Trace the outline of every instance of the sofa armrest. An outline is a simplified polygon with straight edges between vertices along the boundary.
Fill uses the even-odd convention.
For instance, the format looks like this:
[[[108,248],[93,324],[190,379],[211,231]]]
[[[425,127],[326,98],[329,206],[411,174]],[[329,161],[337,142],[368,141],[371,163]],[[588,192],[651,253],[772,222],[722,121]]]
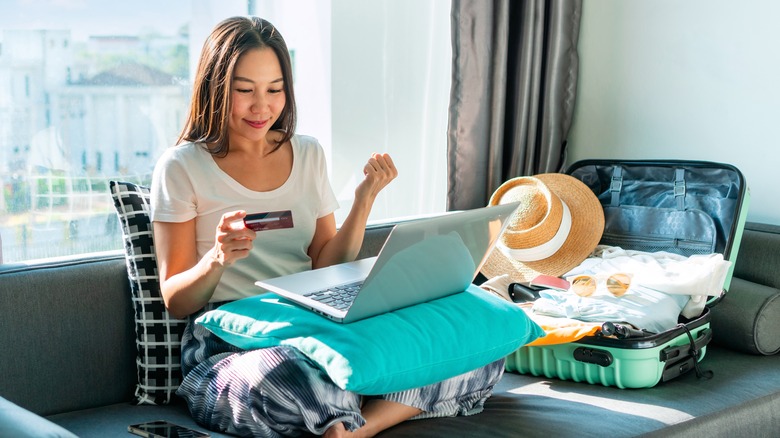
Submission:
[[[49,260],[39,263],[2,265],[0,271],[0,339],[0,395],[40,416],[131,400],[136,377],[133,318],[124,257],[119,253]]]

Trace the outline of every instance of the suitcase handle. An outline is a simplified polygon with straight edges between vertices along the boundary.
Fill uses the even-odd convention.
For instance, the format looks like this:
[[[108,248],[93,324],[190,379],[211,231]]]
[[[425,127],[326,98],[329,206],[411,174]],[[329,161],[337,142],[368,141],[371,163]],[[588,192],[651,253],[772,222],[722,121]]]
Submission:
[[[675,378],[682,374],[686,373],[695,367],[696,359],[688,357],[682,360],[671,364],[667,364],[664,368],[662,375],[661,381],[666,382]]]
[[[667,381],[687,372],[692,368],[696,369],[697,377],[702,377],[711,378],[713,373],[710,371],[702,372],[698,366],[698,362],[701,356],[701,351],[709,342],[712,338],[712,330],[709,326],[698,332],[698,336],[695,340],[690,332],[684,324],[680,324],[688,336],[690,342],[689,344],[673,347],[668,347],[661,351],[660,360],[668,363],[665,367],[662,376],[662,381]]]
[[[698,357],[701,349],[709,343],[712,338],[712,332],[711,328],[706,328],[700,331],[697,338],[693,339],[687,328],[682,325],[692,341],[688,344],[677,346],[671,346],[661,350],[659,360],[664,362],[669,361],[683,357],[688,357],[694,354]]]

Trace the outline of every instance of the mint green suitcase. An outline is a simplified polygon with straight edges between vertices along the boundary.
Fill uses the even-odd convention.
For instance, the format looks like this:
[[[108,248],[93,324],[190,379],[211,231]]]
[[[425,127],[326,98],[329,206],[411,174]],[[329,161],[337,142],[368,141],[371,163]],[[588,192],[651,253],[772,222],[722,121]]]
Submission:
[[[718,252],[733,263],[724,286],[723,294],[728,290],[746,218],[749,201],[749,191],[742,173],[732,165],[712,162],[667,160],[659,161],[583,160],[575,163],[565,172],[584,182],[598,197],[605,209],[605,229],[600,243],[624,248],[652,252],[661,250],[688,256],[694,254]],[[699,363],[705,356],[707,343],[712,339],[709,308],[717,304],[722,295],[709,301],[703,313],[692,321],[681,317],[677,326],[664,332],[635,338],[621,339],[601,335],[589,336],[572,343],[542,346],[523,347],[507,356],[506,371],[621,388],[647,388],[673,379],[692,370],[704,375]]]

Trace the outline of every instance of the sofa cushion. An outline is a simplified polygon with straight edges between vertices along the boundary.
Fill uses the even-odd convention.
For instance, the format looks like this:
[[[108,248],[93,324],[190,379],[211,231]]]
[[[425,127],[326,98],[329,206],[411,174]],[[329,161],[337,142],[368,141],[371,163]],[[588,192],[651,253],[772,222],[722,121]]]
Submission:
[[[174,318],[167,312],[160,292],[150,216],[149,195],[149,188],[129,182],[109,181],[109,187],[122,230],[128,276],[130,281],[135,318],[138,380],[134,400],[139,404],[165,404],[170,402],[173,395],[181,382],[180,347],[181,338],[186,322]]]
[[[348,324],[337,323],[293,304],[272,293],[246,298],[226,304],[199,317],[197,322],[230,343],[244,349],[251,349],[282,345],[295,347],[321,367],[340,388],[368,395],[389,393],[427,385],[473,370],[499,359],[543,334],[542,329],[532,321],[520,307],[487,293],[474,285],[464,292]]]
[[[714,373],[713,379],[700,379],[693,373],[686,373],[673,380],[648,389],[623,389],[537,376],[505,373],[484,405],[484,412],[474,415],[406,421],[381,433],[381,438],[436,437],[543,438],[562,437],[657,437],[661,438],[718,437],[775,437],[780,429],[780,356],[761,356],[749,355],[714,346],[709,348],[703,360]],[[134,437],[126,433],[127,425],[160,418],[202,431],[189,414],[184,401],[164,406],[134,406],[122,403],[48,416],[50,420],[82,437]],[[210,432],[213,437],[229,437],[225,434]]]

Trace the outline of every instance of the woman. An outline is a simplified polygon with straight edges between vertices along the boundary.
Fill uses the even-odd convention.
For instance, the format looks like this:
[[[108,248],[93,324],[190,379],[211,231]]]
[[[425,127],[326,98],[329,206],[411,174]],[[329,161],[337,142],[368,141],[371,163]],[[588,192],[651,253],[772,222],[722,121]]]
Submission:
[[[253,281],[354,260],[362,243],[367,219],[377,194],[398,175],[388,154],[373,154],[363,169],[365,179],[356,187],[354,204],[338,232],[333,212],[338,206],[327,176],[324,154],[316,139],[294,134],[296,111],[289,54],[283,38],[271,24],[259,18],[234,17],[219,23],[205,42],[198,67],[189,115],[178,145],[166,151],[155,168],[152,186],[152,215],[161,289],[166,306],[172,315],[190,318],[182,342],[182,369],[184,378],[178,394],[185,398],[195,421],[211,429],[240,435],[263,436],[298,435],[307,432],[329,436],[369,436],[407,419],[478,412],[504,370],[501,361],[467,374],[426,387],[380,397],[366,398],[337,388],[322,371],[295,349],[282,346],[245,352],[226,343],[192,321],[204,311],[216,308],[219,304],[260,293]],[[256,232],[244,226],[242,219],[249,213],[290,210],[293,227]]]

